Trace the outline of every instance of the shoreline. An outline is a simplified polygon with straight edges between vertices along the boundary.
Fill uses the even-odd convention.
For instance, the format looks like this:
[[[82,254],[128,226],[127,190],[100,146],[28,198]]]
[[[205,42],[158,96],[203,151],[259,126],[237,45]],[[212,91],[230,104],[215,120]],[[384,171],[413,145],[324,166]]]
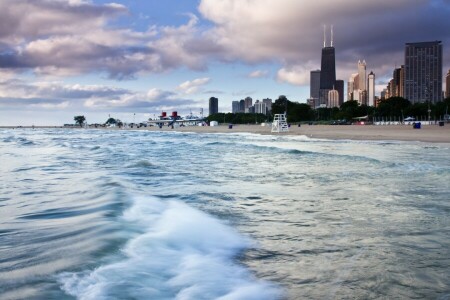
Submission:
[[[409,125],[312,125],[290,126],[289,132],[281,133],[272,133],[270,122],[267,126],[255,125],[244,125],[234,124],[231,129],[227,125],[211,126],[196,126],[176,127],[172,128],[167,126],[160,128],[156,126],[137,128],[106,128],[100,127],[87,129],[108,130],[131,130],[152,131],[171,132],[169,131],[204,133],[251,133],[269,135],[303,135],[312,138],[339,140],[384,140],[413,141],[435,143],[450,143],[450,124],[446,123],[444,126],[432,125],[424,125],[419,129],[415,129]],[[85,129],[77,127],[51,126],[33,126],[37,129]],[[32,129],[32,126],[0,126],[0,129]]]

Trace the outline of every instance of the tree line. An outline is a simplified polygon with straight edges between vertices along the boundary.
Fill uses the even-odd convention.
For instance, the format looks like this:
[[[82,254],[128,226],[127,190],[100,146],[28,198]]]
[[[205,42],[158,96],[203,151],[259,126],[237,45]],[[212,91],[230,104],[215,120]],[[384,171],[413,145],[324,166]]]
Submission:
[[[450,97],[440,102],[434,103],[417,103],[413,104],[407,99],[400,97],[393,97],[380,101],[377,107],[363,105],[359,105],[358,102],[353,100],[344,102],[340,107],[312,109],[308,104],[290,101],[287,97],[282,95],[277,98],[272,105],[272,110],[271,115],[243,113],[220,113],[211,115],[206,119],[209,121],[216,121],[220,123],[247,124],[251,124],[272,121],[273,115],[287,112],[287,122],[329,121],[338,120],[345,120],[350,121],[354,118],[368,116],[369,121],[382,120],[402,120],[408,116],[424,120],[428,119],[428,114],[432,120],[442,120],[447,113],[450,105]]]

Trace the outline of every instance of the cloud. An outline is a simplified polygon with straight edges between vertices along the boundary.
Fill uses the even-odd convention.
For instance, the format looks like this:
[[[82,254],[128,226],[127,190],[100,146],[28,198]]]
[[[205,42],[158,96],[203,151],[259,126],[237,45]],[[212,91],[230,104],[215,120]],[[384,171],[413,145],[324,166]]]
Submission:
[[[185,66],[194,70],[206,70],[208,61],[208,52],[215,52],[214,47],[209,40],[201,37],[201,31],[197,26],[198,18],[191,14],[187,23],[180,26],[149,26],[148,30],[140,32],[108,25],[119,17],[130,14],[125,6],[117,4],[107,4],[99,5],[82,1],[49,1],[4,0],[0,4],[0,69],[14,70],[18,72],[32,70],[36,75],[55,76],[66,76],[99,72],[107,74],[109,78],[121,80],[133,78],[141,73],[159,73]]]
[[[159,111],[163,109],[182,110],[187,111],[193,107],[201,107],[201,103],[193,100],[180,97],[177,93],[158,89],[151,89],[146,93],[135,92],[130,90],[98,85],[68,85],[58,81],[48,82],[38,82],[28,83],[24,81],[16,79],[8,79],[10,80],[0,81],[0,108],[5,109],[11,109],[19,107],[23,109],[44,110],[59,110],[71,109],[95,111],[129,111],[152,112]]]
[[[323,45],[322,24],[334,24],[334,44],[336,48],[337,76],[346,80],[350,74],[355,72],[358,59],[366,59],[369,69],[373,69],[377,75],[383,76],[392,71],[394,65],[403,63],[404,43],[409,42],[435,40],[442,40],[444,44],[450,44],[450,36],[447,29],[450,25],[450,6],[447,1],[407,0],[356,1],[352,0],[335,1],[315,0],[300,1],[296,0],[249,0],[245,1],[235,0],[201,0],[199,7],[200,14],[215,25],[205,35],[215,42],[226,54],[226,59],[243,61],[247,63],[279,62],[284,67],[278,73],[278,80],[300,84],[305,83],[310,70],[320,68],[320,52]],[[296,67],[308,62],[316,62],[310,69]],[[446,56],[444,64],[450,67],[450,56]]]
[[[309,82],[309,71],[304,69],[304,68],[294,66],[294,67],[285,68],[281,68],[277,73],[277,80],[280,82],[284,82],[289,83],[295,85],[307,85]]]
[[[188,95],[191,94],[195,94],[201,91],[201,87],[209,83],[210,82],[210,78],[207,77],[203,78],[198,78],[191,81],[186,81],[181,84],[176,89],[183,93]]]
[[[254,71],[248,74],[248,77],[251,78],[264,78],[268,76],[268,71],[264,70],[257,70],[255,71]]]
[[[132,79],[144,73],[162,73],[179,68],[201,71],[205,71],[212,62],[256,64],[261,62],[278,64],[280,68],[276,77],[279,81],[304,85],[310,70],[320,68],[320,52],[322,45],[322,24],[331,22],[334,26],[338,78],[347,80],[349,75],[355,72],[358,59],[365,59],[378,78],[389,76],[395,64],[399,65],[403,63],[404,42],[442,40],[444,44],[450,44],[450,37],[447,29],[450,25],[450,6],[446,0],[386,0],[374,1],[278,0],[200,0],[198,7],[199,16],[189,13],[187,23],[177,26],[158,26],[150,24],[146,31],[141,31],[111,25],[121,17],[121,21],[131,16],[130,11],[122,4],[95,4],[90,1],[72,0],[44,0],[38,1],[16,0],[2,0],[0,4],[0,70],[8,72],[32,72],[37,75],[59,77],[90,73],[102,73],[115,80]],[[180,88],[186,95],[201,92],[200,85],[184,89]],[[267,76],[266,71],[258,70],[248,75],[253,78]],[[450,67],[450,55],[445,58],[445,68]]]

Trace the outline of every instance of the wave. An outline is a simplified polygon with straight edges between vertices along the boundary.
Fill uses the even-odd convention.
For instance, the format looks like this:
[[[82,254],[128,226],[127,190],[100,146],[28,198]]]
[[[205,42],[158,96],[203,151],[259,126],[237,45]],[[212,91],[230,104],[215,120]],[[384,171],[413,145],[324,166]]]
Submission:
[[[152,163],[147,160],[140,160],[134,163],[129,165],[128,167],[131,168],[154,168],[158,167],[156,165]]]
[[[164,201],[146,198],[136,198],[133,205],[125,212],[123,217],[128,226],[134,227],[140,233],[130,240],[115,261],[92,270],[76,273],[64,273],[59,275],[59,282],[66,293],[81,299],[121,299],[125,298],[144,299],[276,299],[281,297],[281,289],[271,283],[255,278],[249,270],[234,261],[239,253],[253,246],[252,242],[239,234],[229,226],[214,218],[179,201]]]

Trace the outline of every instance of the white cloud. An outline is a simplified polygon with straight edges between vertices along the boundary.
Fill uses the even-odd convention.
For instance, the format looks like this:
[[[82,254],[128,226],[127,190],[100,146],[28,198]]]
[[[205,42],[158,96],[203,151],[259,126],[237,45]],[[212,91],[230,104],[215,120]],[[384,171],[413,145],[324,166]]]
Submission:
[[[310,71],[313,69],[308,66],[309,65],[303,66],[294,66],[296,65],[289,67],[284,67],[278,70],[277,75],[276,77],[278,81],[300,86],[303,85],[308,85],[310,80]]]
[[[190,81],[186,81],[181,84],[176,89],[183,93],[188,95],[193,94],[195,94],[201,91],[201,87],[209,83],[210,82],[210,78],[207,77],[203,78],[198,78]]]
[[[251,78],[263,78],[268,76],[269,72],[265,70],[257,70],[255,71],[254,71],[248,74],[248,77]]]

